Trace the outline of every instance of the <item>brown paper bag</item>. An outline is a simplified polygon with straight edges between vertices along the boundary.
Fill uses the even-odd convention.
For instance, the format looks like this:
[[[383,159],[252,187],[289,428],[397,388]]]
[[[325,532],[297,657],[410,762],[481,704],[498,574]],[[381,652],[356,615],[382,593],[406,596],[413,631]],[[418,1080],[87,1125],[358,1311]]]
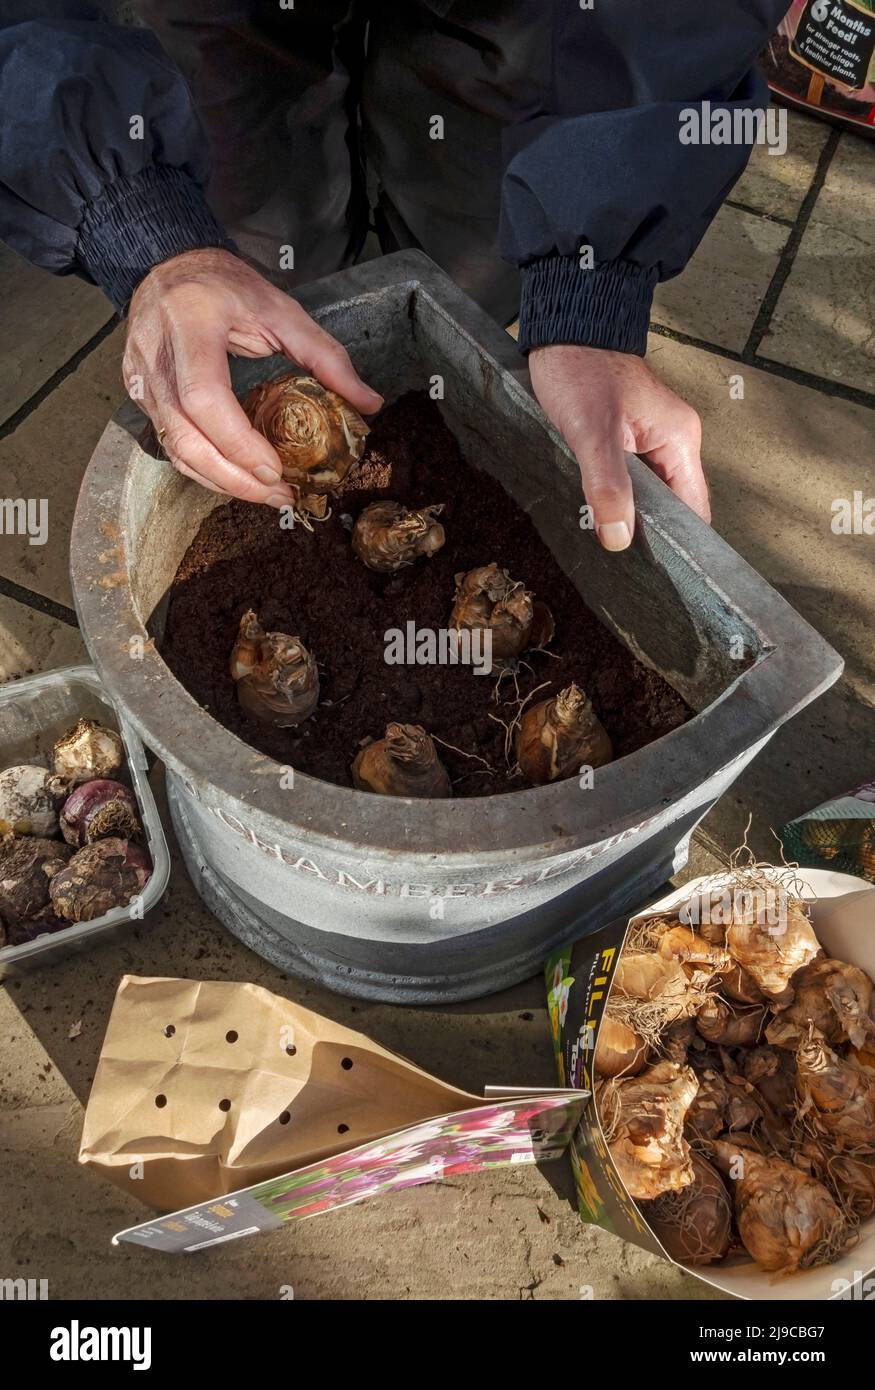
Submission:
[[[483,1105],[483,1100],[445,1084],[361,1035],[251,984],[124,976],[116,996],[86,1112],[79,1160],[160,1210],[175,1210],[236,1190],[356,1146],[433,1116]]]

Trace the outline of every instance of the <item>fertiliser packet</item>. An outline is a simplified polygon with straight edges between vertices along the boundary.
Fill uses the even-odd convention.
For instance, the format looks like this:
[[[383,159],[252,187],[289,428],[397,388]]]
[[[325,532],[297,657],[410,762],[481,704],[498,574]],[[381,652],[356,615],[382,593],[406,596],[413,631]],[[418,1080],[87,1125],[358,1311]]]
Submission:
[[[782,100],[811,114],[839,122],[864,134],[875,134],[875,0],[792,0],[786,15],[760,57],[760,64],[772,91]]]
[[[746,1254],[730,1256],[713,1265],[692,1265],[673,1258],[665,1249],[628,1192],[612,1158],[594,1100],[592,1061],[625,944],[649,921],[673,913],[699,896],[726,887],[728,875],[698,877],[629,919],[618,920],[550,956],[545,967],[550,1023],[560,1084],[584,1089],[590,1097],[569,1149],[575,1180],[580,1218],[665,1259],[721,1291],[745,1299],[786,1300],[853,1299],[869,1298],[875,1285],[875,1217],[861,1225],[856,1242],[837,1261],[777,1279],[761,1270]],[[832,957],[858,966],[875,980],[875,889],[848,875],[813,868],[799,875],[815,933],[824,951]]]
[[[159,1210],[172,1214],[122,1231],[115,1239],[171,1252],[193,1251],[357,1202],[375,1194],[505,1164],[541,1162],[563,1155],[587,1098],[578,1090],[498,1088],[486,1100],[448,1085],[362,1035],[252,984],[125,976],[117,991],[86,1112],[79,1161]]]

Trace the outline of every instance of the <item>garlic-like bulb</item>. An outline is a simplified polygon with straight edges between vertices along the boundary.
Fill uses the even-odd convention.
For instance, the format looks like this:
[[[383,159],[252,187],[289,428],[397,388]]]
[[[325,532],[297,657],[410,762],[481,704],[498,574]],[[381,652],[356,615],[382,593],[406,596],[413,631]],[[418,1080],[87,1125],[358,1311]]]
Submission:
[[[451,629],[486,629],[491,632],[493,664],[497,664],[520,656],[531,644],[531,636],[536,614],[532,595],[521,582],[512,580],[507,571],[494,562],[455,576],[456,590],[449,625]],[[547,633],[546,641],[552,634],[552,619],[544,605],[539,605],[539,628]],[[543,645],[545,639],[540,629],[538,645]]]
[[[383,738],[370,743],[357,754],[352,766],[353,783],[357,789],[383,795],[419,798],[447,798],[453,794],[448,772],[438,758],[432,737],[420,726],[390,722]]]
[[[0,945],[4,944],[5,932],[16,942],[18,928],[43,914],[50,904],[49,891],[49,879],[62,869],[72,853],[71,847],[59,841],[36,836],[0,837]]]
[[[583,766],[595,768],[612,761],[613,751],[609,736],[595,714],[591,702],[573,682],[553,698],[542,701],[525,711],[521,719],[516,738],[516,753],[520,769],[531,784],[542,785],[571,776]]]
[[[244,400],[243,407],[253,426],[265,436],[280,458],[284,478],[291,488],[293,503],[302,514],[321,518],[327,514],[327,495],[336,489],[354,464],[361,459],[369,428],[357,411],[337,393],[325,388],[313,378],[291,373],[255,387]]]
[[[53,766],[56,774],[67,779],[73,785],[99,778],[115,778],[124,765],[125,758],[124,747],[121,737],[116,731],[101,725],[92,719],[81,718],[55,744],[53,750]]]
[[[68,787],[67,782],[40,766],[23,764],[10,767],[0,773],[0,835],[14,834],[18,835],[49,836],[57,834],[59,829],[58,806]]]
[[[648,1050],[645,1041],[623,1022],[608,1015],[603,1018],[598,1032],[593,1063],[595,1075],[602,1077],[613,1077],[621,1075],[634,1075],[641,1071],[645,1064]]]
[[[761,1154],[744,1144],[741,1136],[737,1139],[716,1140],[711,1151],[718,1168],[732,1178],[731,1186],[739,1232],[746,1250],[764,1271],[783,1275],[835,1260],[847,1244],[850,1233],[841,1212],[825,1186],[782,1159]]]
[[[355,553],[367,567],[379,572],[392,572],[414,563],[415,559],[422,556],[429,557],[437,552],[445,542],[445,529],[436,519],[443,510],[443,504],[434,504],[415,510],[409,510],[397,502],[386,500],[372,503],[362,511],[354,526],[351,543]]]
[[[648,1200],[668,1191],[677,1191],[694,1181],[689,1146],[683,1134],[685,1116],[698,1090],[698,1082],[691,1068],[661,1061],[635,1077],[621,1077],[600,1083],[596,1093],[598,1114],[614,1164],[629,1195],[636,1200]]]
[[[230,673],[235,681],[239,703],[252,717],[282,728],[295,726],[310,716],[318,704],[319,692],[318,669],[314,659],[299,638],[278,632],[264,632],[253,610],[248,610],[241,619],[238,637],[231,654]]]
[[[92,921],[119,906],[127,906],[146,884],[152,872],[151,860],[144,849],[130,844],[123,838],[109,838],[99,840],[79,850],[50,881],[49,890],[52,906],[58,917],[71,921]]]

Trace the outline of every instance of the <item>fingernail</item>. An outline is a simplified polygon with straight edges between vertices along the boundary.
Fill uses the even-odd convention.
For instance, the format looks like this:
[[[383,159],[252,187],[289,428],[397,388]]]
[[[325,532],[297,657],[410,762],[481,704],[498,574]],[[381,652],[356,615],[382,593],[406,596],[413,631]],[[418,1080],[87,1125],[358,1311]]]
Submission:
[[[292,505],[291,494],[271,493],[265,500],[265,504],[277,508],[287,507]]]
[[[282,478],[282,474],[268,465],[264,464],[254,468],[253,473],[254,477],[263,484],[270,484],[279,482]]]
[[[620,551],[628,547],[631,542],[631,535],[628,525],[622,522],[602,523],[597,529],[599,539],[604,548],[610,551]]]

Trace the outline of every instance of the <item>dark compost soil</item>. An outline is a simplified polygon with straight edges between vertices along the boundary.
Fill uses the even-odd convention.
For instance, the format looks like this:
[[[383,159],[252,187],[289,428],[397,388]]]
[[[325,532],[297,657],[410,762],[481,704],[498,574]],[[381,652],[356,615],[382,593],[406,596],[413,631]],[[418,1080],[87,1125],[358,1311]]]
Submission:
[[[332,518],[313,529],[281,530],[274,510],[233,501],[212,511],[187,551],[172,585],[161,653],[175,676],[218,721],[258,750],[305,773],[351,787],[350,764],[364,741],[382,736],[388,721],[417,723],[464,754],[437,745],[459,795],[486,795],[522,788],[522,777],[509,772],[504,753],[505,729],[490,715],[509,723],[517,710],[514,681],[505,675],[495,701],[496,675],[479,676],[466,666],[386,665],[384,633],[411,620],[421,629],[447,627],[457,573],[495,560],[551,607],[557,627],[551,648],[559,659],[534,652],[517,676],[520,699],[546,681],[534,702],[550,696],[573,680],[591,697],[620,757],[654,740],[690,717],[689,708],[663,679],[637,662],[592,614],[537,533],[529,517],[494,478],[467,463],[434,402],[418,391],[403,397],[377,417],[355,479],[333,503]],[[239,707],[227,665],[242,613],[252,606],[266,629],[298,635],[320,663],[321,691],[317,712],[298,729],[280,730],[251,719]],[[389,576],[371,572],[353,554],[343,516],[356,516],[367,503],[389,496],[413,507],[443,502],[447,542],[437,555]]]

